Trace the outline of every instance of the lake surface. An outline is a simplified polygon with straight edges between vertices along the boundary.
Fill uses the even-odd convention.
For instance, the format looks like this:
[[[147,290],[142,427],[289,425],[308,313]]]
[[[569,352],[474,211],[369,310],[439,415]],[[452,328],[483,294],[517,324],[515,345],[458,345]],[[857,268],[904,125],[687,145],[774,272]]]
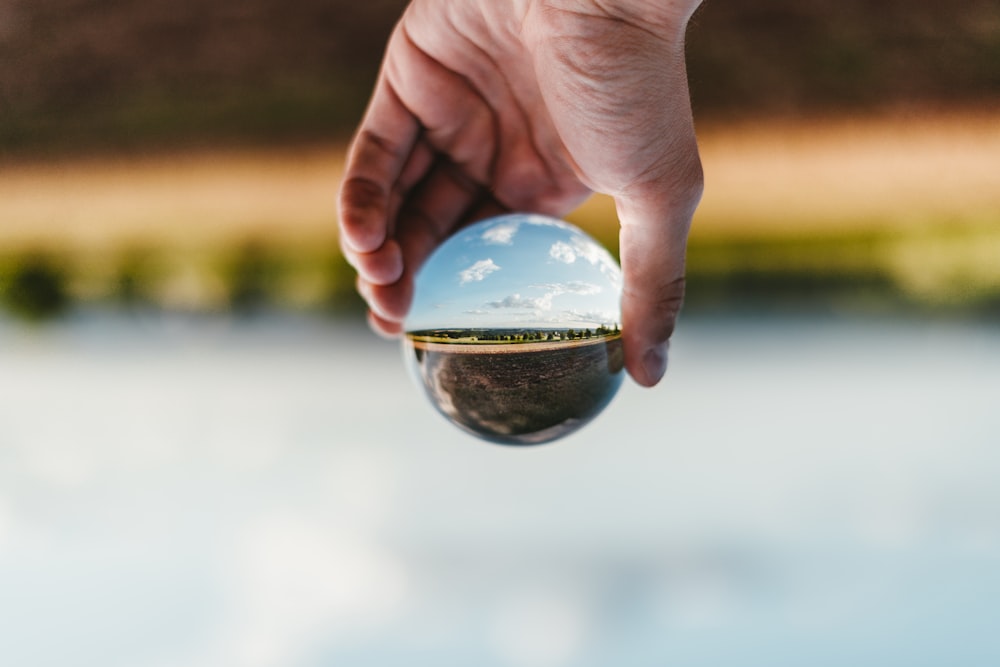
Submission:
[[[248,323],[177,318],[82,317],[35,333],[0,321],[0,664],[131,666],[452,666],[763,665],[994,666],[1000,658],[1000,326],[887,320],[684,318],[675,338],[667,380],[652,391],[627,382],[613,403],[590,425],[562,441],[530,449],[488,445],[461,432],[435,412],[407,375],[399,345],[378,341],[359,326],[285,317]]]

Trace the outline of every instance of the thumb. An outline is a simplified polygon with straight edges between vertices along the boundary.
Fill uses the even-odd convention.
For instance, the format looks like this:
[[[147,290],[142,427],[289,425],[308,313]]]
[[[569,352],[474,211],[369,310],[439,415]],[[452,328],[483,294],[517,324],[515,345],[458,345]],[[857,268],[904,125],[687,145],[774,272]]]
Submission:
[[[622,324],[625,364],[629,373],[638,384],[649,387],[658,383],[666,371],[668,344],[683,302],[685,285],[685,253],[690,222],[702,193],[702,175],[699,161],[695,160],[690,175],[682,179],[673,179],[669,192],[641,192],[616,198],[616,206],[621,223],[620,250],[623,273]]]

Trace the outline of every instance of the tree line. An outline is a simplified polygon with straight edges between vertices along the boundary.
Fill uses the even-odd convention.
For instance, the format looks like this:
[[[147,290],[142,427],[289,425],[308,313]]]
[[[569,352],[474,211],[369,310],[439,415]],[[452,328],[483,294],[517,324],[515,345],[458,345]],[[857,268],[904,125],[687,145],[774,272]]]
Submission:
[[[616,323],[613,327],[600,326],[595,329],[586,328],[580,329],[517,331],[502,330],[492,331],[477,331],[470,336],[473,340],[480,341],[513,342],[531,342],[581,340],[619,334],[621,330]]]

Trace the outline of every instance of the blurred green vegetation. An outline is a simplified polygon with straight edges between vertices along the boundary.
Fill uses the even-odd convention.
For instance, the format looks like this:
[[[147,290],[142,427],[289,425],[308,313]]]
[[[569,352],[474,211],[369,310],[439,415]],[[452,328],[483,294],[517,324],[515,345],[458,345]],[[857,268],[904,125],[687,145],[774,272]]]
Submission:
[[[249,239],[232,249],[179,254],[165,250],[132,248],[113,257],[101,257],[97,262],[93,256],[32,251],[7,253],[0,256],[0,306],[13,317],[37,324],[67,316],[77,307],[111,309],[129,313],[154,310],[196,313],[228,313],[245,319],[271,312],[302,312],[334,316],[360,316],[365,309],[354,288],[354,271],[337,251],[273,246],[255,239]]]
[[[920,315],[926,317],[1000,319],[1000,227],[975,230],[930,230],[917,234],[900,234],[887,231],[849,231],[796,237],[692,238],[688,254],[687,312],[741,311],[764,313]],[[13,315],[35,323],[62,316],[75,305],[113,307],[122,311],[158,309],[187,312],[228,313],[245,318],[273,312],[305,312],[323,315],[360,317],[365,308],[354,290],[354,271],[334,249],[282,246],[263,239],[248,239],[232,248],[184,254],[134,248],[98,262],[86,256],[55,255],[31,251],[0,256],[0,304]],[[583,226],[613,251],[617,247],[611,227],[583,222]]]
[[[67,271],[60,259],[47,253],[33,251],[24,255],[8,259],[0,264],[0,303],[15,316],[30,322],[39,322],[53,318],[65,312],[71,302],[67,286]]]
[[[721,238],[692,240],[688,254],[687,310],[692,311],[720,309],[760,312],[777,311],[840,314],[911,314],[925,317],[1000,318],[1000,269],[995,258],[1000,257],[1000,225],[991,229],[950,231],[946,228],[904,233],[884,230],[840,232],[771,238]]]

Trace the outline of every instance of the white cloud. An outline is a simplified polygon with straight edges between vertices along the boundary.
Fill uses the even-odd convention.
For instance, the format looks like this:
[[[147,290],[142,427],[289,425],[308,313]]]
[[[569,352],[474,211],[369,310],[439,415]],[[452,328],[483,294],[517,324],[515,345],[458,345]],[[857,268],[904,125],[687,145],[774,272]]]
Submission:
[[[622,285],[622,273],[620,268],[615,260],[610,255],[602,253],[602,256],[596,261],[601,272],[612,284],[616,289],[620,289]]]
[[[572,264],[578,259],[582,259],[595,266],[618,288],[621,283],[620,269],[617,264],[607,251],[599,245],[581,237],[573,237],[569,243],[561,241],[556,242],[550,247],[549,256],[556,260],[568,264]]]
[[[468,283],[481,281],[488,275],[502,268],[496,264],[490,257],[476,262],[470,267],[459,272],[459,276],[460,284],[463,285]]]
[[[581,323],[586,323],[590,326],[615,326],[618,322],[618,316],[614,313],[606,311],[584,311],[568,310],[562,312],[561,315],[566,321],[575,321]]]
[[[567,281],[569,282],[536,284],[531,286],[533,287],[545,290],[555,296],[567,293],[582,295],[591,295],[599,293],[603,290],[600,286],[582,281]]]
[[[491,245],[511,245],[520,225],[518,222],[507,222],[494,225],[484,231],[481,237],[484,242]]]
[[[551,310],[553,294],[549,293],[539,297],[524,297],[519,294],[510,295],[501,300],[497,301],[488,302],[484,305],[489,308],[496,309],[515,309],[538,310]]]
[[[570,281],[563,283],[554,283],[532,284],[532,288],[544,290],[544,294],[537,297],[529,297],[516,293],[499,300],[485,303],[482,307],[492,309],[512,309],[540,311],[551,311],[554,298],[563,294],[592,295],[602,291],[602,287],[581,281]]]
[[[607,253],[602,247],[595,243],[590,242],[583,239],[574,238],[573,243],[573,247],[577,254],[582,257],[591,264],[598,264],[607,258]]]
[[[580,328],[596,328],[603,325],[609,327],[613,326],[619,322],[615,313],[603,311],[581,311],[570,309],[565,309],[543,313],[535,311],[535,322],[540,325],[565,326]]]
[[[575,262],[577,258],[577,254],[572,246],[559,240],[550,247],[549,255],[556,260],[567,264],[571,264]]]

